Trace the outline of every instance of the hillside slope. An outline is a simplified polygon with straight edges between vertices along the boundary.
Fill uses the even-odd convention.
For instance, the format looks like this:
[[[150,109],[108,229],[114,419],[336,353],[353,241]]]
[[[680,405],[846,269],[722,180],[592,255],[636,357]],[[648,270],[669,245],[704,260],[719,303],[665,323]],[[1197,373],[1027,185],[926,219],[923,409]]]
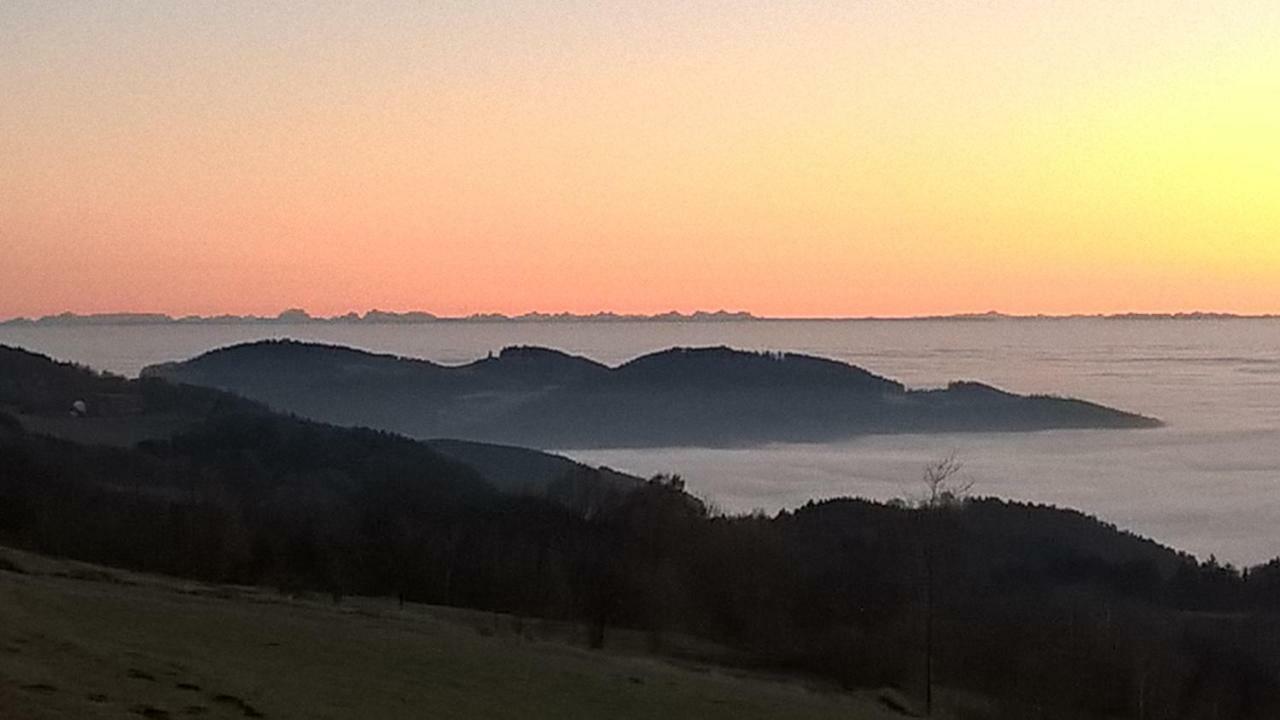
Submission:
[[[156,377],[129,379],[62,362],[23,349],[0,345],[0,412],[14,417],[28,432],[83,444],[130,448],[145,442],[166,441],[178,435],[202,432],[209,423],[230,417],[263,419],[275,416],[266,406],[223,390],[167,381]],[[433,452],[476,469],[486,482],[504,492],[541,495],[567,478],[585,482],[596,482],[608,488],[622,490],[635,485],[640,479],[614,471],[593,468],[561,456],[523,448],[483,443],[436,439],[425,444]],[[276,422],[295,422],[278,416]],[[412,443],[400,446],[411,451]]]
[[[585,651],[560,641],[535,639],[543,633],[532,623],[518,626],[508,617],[368,599],[347,600],[339,606],[236,587],[199,585],[57,561],[0,549],[0,563],[24,572],[0,571],[0,717],[30,720],[181,717],[302,719],[491,718],[789,718],[883,720],[900,717],[879,706],[870,695],[811,690],[797,683],[718,671],[713,666],[676,666],[657,657]]]

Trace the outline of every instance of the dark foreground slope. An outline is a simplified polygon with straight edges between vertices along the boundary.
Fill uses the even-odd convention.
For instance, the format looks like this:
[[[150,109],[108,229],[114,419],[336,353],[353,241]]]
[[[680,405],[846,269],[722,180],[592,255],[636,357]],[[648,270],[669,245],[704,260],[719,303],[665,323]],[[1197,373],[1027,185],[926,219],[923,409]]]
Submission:
[[[1075,399],[1016,395],[974,382],[955,383],[945,389],[918,391],[844,363],[803,355],[740,352],[726,348],[674,349],[641,357],[616,367],[542,348],[508,348],[499,355],[460,366],[449,366],[338,347],[283,341],[270,341],[223,348],[184,362],[149,367],[143,375],[226,389],[281,409],[329,422],[376,427],[420,437],[442,436],[541,447],[740,445],[787,441],[823,441],[870,433],[1040,430],[1054,428],[1136,428],[1157,425],[1152,419]]]
[[[921,695],[925,622],[934,625],[934,681],[957,692],[980,695],[1006,711],[985,717],[1137,717],[1140,706],[1162,710],[1147,717],[1273,718],[1280,709],[1280,565],[1256,569],[1249,574],[1189,558],[1074,512],[982,499],[926,511],[853,500],[828,501],[771,517],[715,517],[671,480],[656,481],[592,505],[495,492],[471,471],[401,438],[292,421],[227,417],[192,433],[130,449],[87,446],[25,433],[13,422],[0,421],[0,545],[204,581],[273,587],[289,594],[316,592],[336,603],[346,596],[386,597],[542,618],[581,626],[593,645],[613,646],[620,628],[642,632],[658,651],[674,636],[696,636],[732,650],[730,660],[741,667],[804,675],[852,687],[894,687],[911,698]],[[264,681],[251,696],[273,696],[274,681]],[[250,660],[277,649],[241,649]],[[932,557],[932,593],[924,568]],[[1188,711],[1214,707],[1214,716]]]
[[[557,627],[501,616],[377,599],[348,599],[339,605],[243,587],[203,585],[61,561],[0,549],[0,563],[23,572],[0,571],[0,717],[16,720],[115,720],[126,718],[318,720],[460,718],[510,719],[641,718],[891,720],[896,717],[871,695],[810,689],[801,683],[738,673],[732,676],[704,665],[675,664],[647,655],[591,652],[569,644]]]
[[[454,563],[458,517],[491,524],[528,503],[527,517],[593,511],[643,484],[639,479],[531,450],[453,441],[422,442],[380,431],[332,426],[278,413],[221,391],[169,383],[159,379],[125,380],[13,348],[0,347],[0,538],[48,552],[153,571],[234,582],[300,584],[346,593],[409,593],[415,577],[396,543],[432,541],[450,548],[443,557],[414,556],[417,564]],[[465,592],[469,577],[458,571],[445,595]],[[135,443],[118,442],[130,436],[145,436]]]
[[[582,482],[555,484],[543,495],[500,493],[471,468],[445,458],[421,443],[379,432],[341,428],[262,412],[218,414],[167,438],[121,448],[83,444],[24,429],[22,422],[0,413],[0,546],[206,581],[278,588],[290,594],[314,592],[339,604],[348,596],[385,597],[541,618],[583,627],[591,645],[611,647],[620,634],[642,633],[660,651],[675,637],[698,637],[728,651],[722,659],[744,668],[801,674],[851,687],[894,687],[907,697],[922,697],[924,658],[931,658],[935,684],[989,699],[994,711],[967,717],[1067,718],[1160,717],[1238,719],[1280,717],[1280,561],[1248,572],[1203,562],[1072,511],[981,498],[916,507],[843,499],[812,504],[773,516],[724,517],[711,512],[674,478],[656,478],[623,492],[584,493]]]

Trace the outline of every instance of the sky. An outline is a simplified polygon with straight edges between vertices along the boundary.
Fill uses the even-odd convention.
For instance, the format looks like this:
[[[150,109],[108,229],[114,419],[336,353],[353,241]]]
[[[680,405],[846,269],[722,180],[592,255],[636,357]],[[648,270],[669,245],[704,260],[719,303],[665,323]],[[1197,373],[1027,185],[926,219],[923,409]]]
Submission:
[[[6,0],[0,11],[0,318],[62,312],[272,313],[299,306],[314,313],[422,309],[442,314],[733,309],[777,316],[892,316],[951,313],[1280,312],[1280,2],[924,2],[609,1],[309,3]]]

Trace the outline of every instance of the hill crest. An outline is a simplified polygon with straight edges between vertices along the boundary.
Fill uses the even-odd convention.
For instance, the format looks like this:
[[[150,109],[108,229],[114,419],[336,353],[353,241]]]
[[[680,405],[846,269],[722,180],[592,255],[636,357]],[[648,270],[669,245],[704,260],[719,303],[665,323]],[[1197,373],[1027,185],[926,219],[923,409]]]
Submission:
[[[1155,419],[1085,401],[1045,396],[1019,395],[973,381],[954,383],[943,389],[916,390],[846,362],[803,354],[745,351],[722,346],[668,348],[613,366],[551,348],[512,346],[493,356],[460,365],[444,365],[341,347],[286,341],[266,341],[223,348],[185,361],[149,367],[143,374],[229,390],[280,409],[339,424],[367,425],[419,437],[444,437],[554,449],[637,446],[739,446],[777,442],[828,441],[875,433],[1045,430],[1059,428],[1138,428],[1159,425]]]

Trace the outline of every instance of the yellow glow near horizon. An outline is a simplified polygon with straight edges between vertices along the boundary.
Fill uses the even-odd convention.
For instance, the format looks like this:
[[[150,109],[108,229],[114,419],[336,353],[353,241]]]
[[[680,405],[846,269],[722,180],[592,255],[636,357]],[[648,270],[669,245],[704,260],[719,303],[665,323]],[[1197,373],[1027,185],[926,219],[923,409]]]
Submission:
[[[323,5],[263,9],[256,4],[156,5],[12,3],[0,11],[0,244],[0,317],[62,311],[272,312],[296,304],[322,314],[375,307],[448,313],[742,308],[769,315],[904,315],[988,310],[1035,313],[1207,310],[1280,313],[1280,6],[1270,2],[1196,3],[926,4],[905,8],[844,3],[648,3],[641,7],[555,2]]]

